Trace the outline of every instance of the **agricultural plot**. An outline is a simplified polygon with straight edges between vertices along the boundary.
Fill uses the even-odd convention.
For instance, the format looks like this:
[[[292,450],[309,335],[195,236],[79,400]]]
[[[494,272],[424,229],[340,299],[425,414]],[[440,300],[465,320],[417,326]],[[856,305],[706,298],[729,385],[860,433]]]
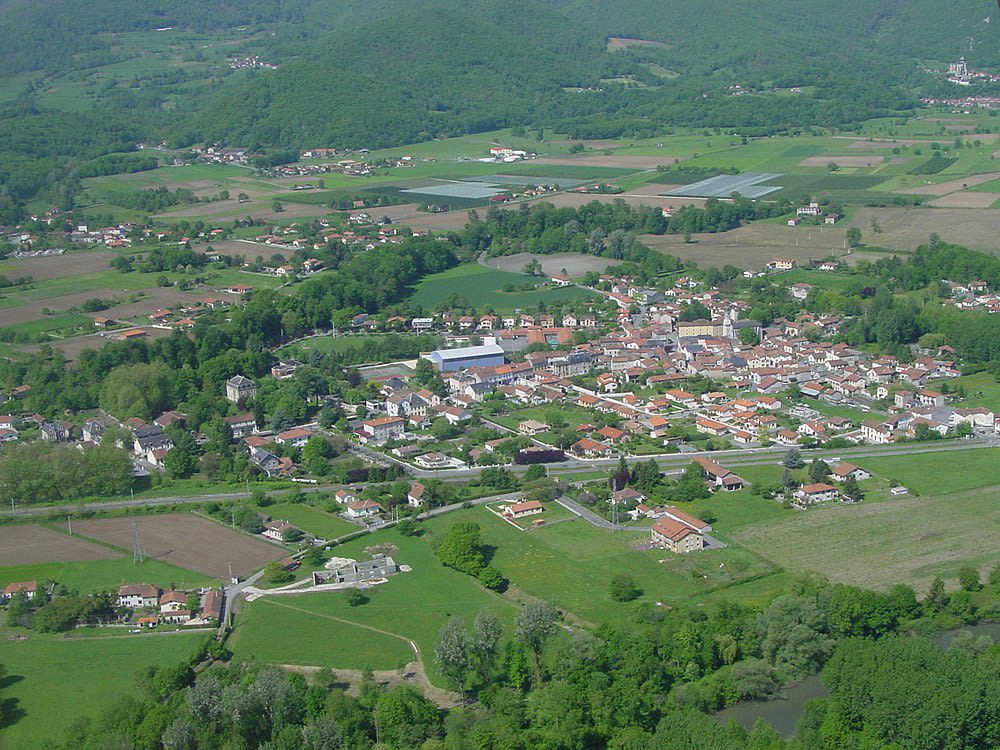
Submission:
[[[470,303],[480,307],[492,306],[499,311],[508,311],[518,308],[526,309],[537,308],[538,303],[543,300],[547,303],[564,302],[593,297],[593,293],[578,287],[554,288],[545,285],[526,291],[504,291],[504,287],[511,284],[517,287],[532,282],[532,278],[519,274],[492,270],[473,263],[464,265],[425,278],[417,284],[408,302],[415,306],[432,309],[437,305],[447,303],[454,296],[465,297]]]
[[[280,503],[259,508],[260,512],[268,514],[274,518],[286,521],[309,534],[319,538],[332,539],[357,531],[357,526],[335,515],[313,506],[302,503]]]
[[[122,556],[119,552],[74,536],[69,536],[39,525],[11,525],[0,527],[0,558],[5,566],[14,566],[53,562],[85,561],[111,559]]]
[[[376,538],[382,549],[391,554],[398,564],[411,566],[412,572],[400,573],[366,592],[371,601],[359,607],[350,607],[340,592],[323,592],[273,598],[263,597],[245,606],[231,645],[236,655],[270,662],[358,669],[394,669],[418,656],[409,642],[415,643],[431,681],[436,685],[444,685],[433,659],[433,651],[441,626],[452,616],[462,617],[469,624],[483,608],[489,608],[509,626],[515,608],[502,597],[481,587],[470,577],[442,566],[436,559],[427,538],[404,537],[389,529],[375,537],[367,536],[336,547],[337,556],[361,560],[370,558],[366,549]],[[440,528],[447,529],[454,516],[448,515]]]
[[[0,587],[16,581],[43,581],[54,580],[68,589],[88,593],[117,590],[122,583],[146,582],[166,588],[171,587],[189,588],[218,585],[217,579],[150,558],[135,564],[131,555],[120,554],[114,558],[83,561],[59,562],[43,562],[0,567]]]
[[[138,534],[143,553],[148,557],[192,570],[214,578],[228,576],[228,567],[231,562],[233,574],[244,577],[262,568],[268,561],[286,556],[287,552],[283,548],[246,535],[194,515],[177,513],[137,518]],[[134,537],[133,517],[79,521],[74,528],[77,533],[126,549],[132,549]]]
[[[556,255],[536,255],[528,253],[520,253],[513,255],[490,258],[487,262],[491,268],[509,272],[519,272],[528,263],[533,260],[537,260],[541,265],[544,273],[552,275],[562,273],[565,269],[566,275],[572,278],[579,278],[591,271],[602,273],[610,265],[615,265],[618,261],[591,255],[571,253],[560,253]]]
[[[711,197],[728,198],[734,193],[738,193],[747,198],[759,198],[779,190],[780,186],[765,186],[761,184],[777,180],[784,175],[775,174],[755,173],[750,172],[737,175],[721,175],[709,178],[696,183],[664,192],[663,196],[692,197]]]
[[[993,489],[984,488],[954,494],[947,497],[912,497],[856,506],[836,506],[798,513],[776,520],[740,528],[733,535],[739,543],[770,558],[790,571],[817,571],[834,581],[884,590],[897,583],[907,583],[925,592],[934,576],[954,577],[960,564],[970,562],[985,570],[1000,560],[1000,549],[996,544],[997,529],[1000,524],[1000,509]],[[878,471],[876,459],[865,461],[866,466]]]
[[[938,496],[973,489],[1000,485],[1000,463],[995,450],[991,449],[964,450],[875,457],[865,459],[864,466],[876,475],[898,482],[920,494]]]
[[[11,717],[0,728],[0,747],[21,750],[35,750],[50,746],[47,741],[64,739],[62,735],[78,719],[93,716],[119,698],[138,692],[133,675],[151,666],[173,665],[193,655],[205,637],[203,633],[172,633],[167,635],[59,639],[35,634],[22,641],[5,641],[0,653],[0,658],[13,678],[7,680],[3,692],[4,701],[12,703]]]

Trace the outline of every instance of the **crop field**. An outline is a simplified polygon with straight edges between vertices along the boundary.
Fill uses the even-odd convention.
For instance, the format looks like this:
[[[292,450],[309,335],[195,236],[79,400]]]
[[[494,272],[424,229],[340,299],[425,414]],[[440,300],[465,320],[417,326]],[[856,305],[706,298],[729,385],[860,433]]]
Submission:
[[[193,655],[206,635],[202,633],[174,633],[162,635],[147,634],[136,636],[59,639],[55,637],[33,634],[25,640],[11,642],[5,637],[0,652],[0,662],[5,664],[10,675],[3,690],[4,701],[11,704],[11,717],[0,729],[0,746],[14,750],[35,750],[49,746],[47,740],[63,740],[63,733],[76,721],[87,716],[94,716],[118,698],[138,693],[134,676],[148,667],[173,665]]]
[[[336,547],[336,556],[364,560],[370,556],[364,549],[377,538],[379,544],[392,544],[391,554],[398,564],[412,566],[412,572],[400,573],[365,592],[371,601],[359,607],[348,606],[341,592],[308,593],[299,596],[263,597],[245,606],[231,644],[237,657],[250,657],[269,662],[361,669],[395,669],[416,656],[408,641],[415,642],[432,683],[444,684],[432,657],[440,628],[449,617],[460,616],[469,624],[480,610],[488,607],[509,626],[515,608],[501,596],[483,588],[470,577],[442,566],[435,558],[427,538],[404,537],[389,529],[375,537],[367,536]],[[453,516],[448,516],[440,528],[447,529]]]
[[[592,293],[578,287],[556,288],[543,286],[529,291],[504,291],[504,286],[511,284],[518,286],[532,282],[532,278],[525,275],[487,269],[473,262],[425,278],[417,284],[408,302],[430,310],[439,304],[446,303],[454,296],[463,297],[478,307],[491,306],[499,311],[535,308],[541,300],[547,303],[564,302],[593,297]]]
[[[332,539],[358,530],[357,526],[335,515],[313,506],[302,503],[279,503],[259,508],[260,512],[266,513],[276,519],[284,520],[296,527],[310,534],[320,538]]]
[[[546,274],[559,274],[565,269],[567,275],[572,278],[579,278],[591,271],[602,273],[610,265],[617,264],[616,260],[591,255],[571,253],[561,253],[554,255],[536,255],[528,253],[519,253],[514,255],[489,258],[487,262],[491,268],[516,273],[521,271],[527,263],[533,260],[538,260]]]
[[[254,538],[191,514],[177,514],[137,517],[138,532],[143,553],[148,557],[199,572],[211,577],[227,576],[230,562],[234,574],[243,578],[262,568],[266,562],[286,556],[287,552],[281,547]],[[80,521],[73,527],[77,533],[126,549],[133,547],[133,517],[121,517],[106,519]]]
[[[692,197],[710,197],[727,198],[735,193],[739,193],[748,198],[759,198],[779,190],[779,186],[765,186],[764,183],[779,182],[784,175],[748,172],[737,175],[720,175],[678,188],[664,192],[663,196]]]
[[[986,570],[1000,560],[1000,548],[996,543],[1000,519],[1000,505],[996,501],[995,488],[979,488],[942,497],[911,497],[855,506],[837,506],[792,514],[781,519],[739,528],[733,535],[739,543],[770,558],[790,571],[817,571],[835,581],[885,590],[895,583],[907,583],[924,592],[935,575],[954,578],[960,565],[967,562]],[[878,459],[866,459],[865,466],[878,471]]]
[[[53,562],[62,562],[100,560],[121,557],[119,552],[74,536],[69,536],[39,525],[11,525],[0,527],[0,558],[5,566],[14,566]]]

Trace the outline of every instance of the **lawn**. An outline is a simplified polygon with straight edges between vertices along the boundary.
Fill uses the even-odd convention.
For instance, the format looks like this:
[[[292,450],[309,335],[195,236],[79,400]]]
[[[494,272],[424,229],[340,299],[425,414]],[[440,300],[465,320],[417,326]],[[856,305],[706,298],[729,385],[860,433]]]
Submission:
[[[866,458],[862,462],[864,467],[878,476],[897,481],[922,495],[938,495],[991,486],[1000,484],[1000,454],[994,449],[985,448],[966,450]]]
[[[266,513],[274,518],[284,520],[312,535],[322,538],[331,539],[357,531],[358,527],[339,517],[313,506],[302,503],[278,503],[259,508],[261,512]]]
[[[806,283],[818,286],[824,289],[835,291],[842,291],[855,282],[855,277],[846,274],[806,269],[797,269],[772,277],[778,282],[784,284]]]
[[[543,301],[552,304],[593,297],[593,293],[578,287],[554,288],[546,285],[529,291],[503,291],[508,283],[516,287],[533,282],[532,278],[521,274],[489,269],[475,263],[469,263],[425,278],[416,285],[413,293],[407,301],[413,305],[431,309],[440,304],[449,302],[452,297],[463,297],[478,308],[492,307],[498,311],[511,311],[517,308],[528,310],[537,309],[538,303]]]
[[[855,506],[836,506],[789,514],[780,519],[743,527],[733,534],[739,543],[768,557],[792,572],[809,570],[822,573],[834,581],[882,589],[897,583],[912,584],[920,591],[926,591],[933,577],[955,578],[959,565],[969,562],[987,571],[1000,560],[1000,548],[996,543],[1000,521],[1000,508],[992,488],[980,488],[943,497],[909,497]],[[877,459],[865,459],[864,466],[874,465]]]
[[[6,665],[11,675],[3,691],[3,700],[14,703],[14,722],[0,730],[0,746],[14,750],[31,750],[42,747],[46,739],[58,739],[73,722],[85,716],[93,716],[120,697],[138,694],[134,675],[152,665],[173,665],[190,657],[201,644],[204,634],[191,633],[63,640],[56,637],[33,634],[26,640],[11,643],[5,636],[0,653],[0,661]]]
[[[631,546],[648,539],[647,534],[639,531],[610,534],[582,520],[556,524],[526,533],[515,529],[482,507],[431,520],[425,524],[435,531],[445,529],[457,520],[474,520],[482,526],[484,541],[496,547],[494,563],[515,585],[529,594],[548,600],[591,624],[622,619],[631,612],[631,605],[614,602],[609,595],[609,578],[623,571],[633,576],[643,594],[640,600],[648,602],[661,601],[671,605],[700,603],[708,600],[710,592],[717,588],[729,599],[758,599],[763,578],[740,585],[730,585],[732,574],[746,579],[774,572],[772,567],[743,550],[731,549],[676,557],[663,551],[641,552]],[[658,560],[669,558],[663,565]]]
[[[342,592],[324,592],[257,600],[246,605],[231,646],[238,657],[251,657],[270,662],[350,668],[394,669],[414,658],[408,639],[416,642],[431,680],[438,685],[444,684],[433,661],[433,649],[443,624],[452,616],[460,616],[469,624],[480,610],[490,607],[505,623],[511,623],[515,609],[506,599],[481,587],[474,579],[440,565],[432,553],[428,538],[403,537],[394,530],[384,530],[375,537],[367,536],[334,548],[337,556],[363,560],[369,557],[364,548],[375,543],[396,545],[399,550],[390,552],[398,564],[411,566],[413,571],[398,574],[367,592],[371,601],[359,607],[348,607]],[[434,529],[446,530],[456,519],[453,515],[440,518]],[[530,536],[521,532],[511,529],[511,533]]]
[[[39,581],[54,580],[70,589],[86,593],[102,591],[116,591],[122,583],[152,583],[165,588],[175,586],[185,588],[218,585],[219,581],[195,572],[157,560],[148,558],[135,566],[130,555],[122,558],[86,561],[43,563],[0,567],[0,586],[4,586],[11,582],[33,580]]]

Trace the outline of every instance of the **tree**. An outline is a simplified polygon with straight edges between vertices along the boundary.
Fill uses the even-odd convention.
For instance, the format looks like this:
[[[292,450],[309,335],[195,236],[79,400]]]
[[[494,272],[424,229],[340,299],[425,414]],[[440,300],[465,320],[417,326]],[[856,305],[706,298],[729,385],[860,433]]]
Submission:
[[[265,565],[264,576],[269,583],[276,584],[286,583],[294,579],[294,577],[291,571],[286,570],[282,565],[280,561],[272,560]]]
[[[793,446],[787,450],[782,461],[783,466],[788,469],[796,469],[804,467],[805,463],[798,448]]]
[[[440,734],[440,712],[436,705],[422,696],[416,689],[408,685],[402,685],[382,694],[375,700],[374,721],[377,737],[381,747],[390,748],[394,750],[418,750],[424,743]]]
[[[974,592],[983,588],[979,571],[975,566],[969,565],[963,565],[958,572],[958,578],[959,584],[964,591]]]
[[[522,271],[525,275],[534,276],[543,276],[543,270],[541,264],[538,260],[533,258],[523,267]]]
[[[466,683],[471,664],[470,653],[470,640],[463,621],[457,617],[453,617],[445,623],[440,632],[439,637],[434,649],[435,659],[445,677],[453,689],[461,691],[464,695]]]
[[[932,581],[927,598],[925,600],[925,605],[929,607],[932,612],[942,612],[947,605],[948,601],[948,597],[945,591],[944,583],[940,576],[936,576]]]
[[[534,656],[536,672],[540,672],[541,664],[541,654],[547,641],[557,632],[558,611],[546,601],[541,600],[528,602],[515,619],[515,627],[514,636],[516,640],[527,648]]]
[[[846,233],[846,238],[848,245],[852,248],[856,248],[861,245],[862,235],[860,229],[857,227],[849,227]]]
[[[437,548],[436,555],[443,564],[454,569],[474,576],[486,565],[481,548],[479,525],[473,522],[461,522],[453,525],[444,536]]]
[[[861,502],[864,498],[864,494],[861,490],[856,479],[852,473],[847,478],[844,483],[844,495],[848,497],[853,502]]]
[[[484,686],[489,685],[499,651],[499,647],[503,637],[503,629],[499,620],[492,611],[484,609],[478,613],[473,624],[471,635],[469,639],[469,648],[470,662],[478,677],[479,683]]]
[[[404,536],[419,536],[422,532],[420,525],[414,518],[403,518],[396,526],[398,532]]]
[[[818,483],[826,480],[830,473],[830,467],[821,459],[817,458],[812,461],[809,470],[809,476],[812,481]]]
[[[624,573],[620,573],[612,577],[609,582],[609,592],[612,599],[617,602],[624,602],[631,601],[637,598],[641,593],[634,579],[631,575]]]
[[[540,464],[532,464],[528,469],[523,476],[523,481],[527,483],[542,479],[547,476],[547,471],[544,465]]]

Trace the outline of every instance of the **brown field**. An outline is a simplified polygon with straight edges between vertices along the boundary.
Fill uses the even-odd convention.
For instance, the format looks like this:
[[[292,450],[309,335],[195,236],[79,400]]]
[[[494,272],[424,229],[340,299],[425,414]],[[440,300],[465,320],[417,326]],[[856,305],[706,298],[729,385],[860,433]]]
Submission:
[[[805,232],[779,224],[757,223],[724,233],[695,235],[693,242],[686,244],[680,235],[641,235],[638,239],[649,247],[680,258],[694,260],[703,268],[711,266],[721,267],[730,264],[743,268],[762,269],[765,263],[775,257],[789,257],[800,261],[817,260],[830,255],[843,255],[846,226],[830,227],[811,227]]]
[[[71,536],[37,525],[13,525],[0,527],[0,565],[23,565],[53,562],[67,562],[101,560],[121,557],[121,553],[75,536]]]
[[[929,202],[929,205],[939,207],[970,208],[988,208],[994,204],[1000,198],[1000,194],[996,193],[991,193],[967,191],[959,191],[935,199]]]
[[[546,274],[554,274],[561,273],[565,269],[568,276],[575,278],[580,277],[590,271],[603,272],[607,266],[617,264],[619,261],[582,254],[574,253],[551,255],[536,255],[528,253],[517,253],[519,254],[489,259],[487,263],[490,268],[498,268],[505,271],[520,272],[530,260],[538,260]]]
[[[147,557],[160,560],[210,576],[227,576],[230,562],[234,574],[244,578],[262,568],[268,561],[286,556],[287,552],[280,547],[248,536],[192,514],[176,514],[138,517],[138,527],[141,547]],[[76,524],[80,534],[130,550],[133,545],[133,518],[117,518],[83,521]]]
[[[551,165],[575,165],[594,166],[635,169],[653,169],[661,165],[667,165],[690,158],[669,155],[653,156],[610,154],[590,154],[581,156],[561,157],[542,157],[535,159],[532,163]]]
[[[825,167],[832,162],[839,167],[850,168],[861,168],[878,166],[882,162],[884,157],[880,156],[830,156],[822,155],[804,158],[797,166],[806,167]]]
[[[864,242],[892,249],[912,250],[928,241],[930,234],[935,233],[944,241],[963,245],[972,249],[1000,254],[1000,212],[988,211],[972,211],[960,208],[860,208],[849,223],[861,229]],[[882,229],[881,234],[873,235],[871,231],[871,221],[874,217]]]
[[[175,219],[198,217],[215,217],[221,219],[226,218],[251,216],[256,219],[278,220],[329,215],[329,209],[322,206],[283,202],[284,211],[275,213],[272,209],[273,201],[269,199],[259,199],[240,204],[234,200],[199,204],[171,212],[159,214],[156,218],[167,221]]]
[[[975,130],[978,126],[974,124],[966,124],[962,125],[946,125],[945,130],[952,132],[966,132]]]
[[[904,188],[893,192],[909,194],[941,196],[967,188],[989,182],[1000,177],[1000,172],[992,172],[959,178],[943,182],[912,188]]]
[[[258,256],[262,256],[266,261],[272,255],[279,255],[286,259],[294,253],[294,249],[270,246],[250,241],[226,240],[219,242],[210,242],[213,252],[225,257],[244,256],[248,261],[252,261]],[[199,252],[207,252],[208,245],[196,247]]]
[[[67,360],[71,362],[78,358],[82,351],[90,349],[98,349],[109,343],[118,340],[109,336],[102,336],[96,333],[62,340],[54,340],[46,342],[46,346],[61,351]],[[138,326],[147,332],[147,339],[158,339],[170,336],[173,332],[168,329],[153,328],[146,326]],[[30,345],[21,347],[23,351],[30,353],[40,351],[41,345]]]
[[[888,165],[899,165],[908,163],[914,160],[910,157],[894,157],[889,160]]]
[[[18,260],[12,258],[0,264],[4,274],[10,277],[29,275],[36,281],[42,281],[99,272],[107,270],[111,259],[115,257],[115,253],[104,251],[71,252],[58,256],[48,256]]]
[[[934,138],[914,139],[877,140],[871,141],[850,136],[832,136],[838,139],[848,139],[852,143],[847,144],[847,148],[868,149],[893,148],[899,146],[924,146],[934,142]],[[976,138],[985,143],[991,143],[1000,138],[1000,134],[992,133],[985,134],[976,134]]]
[[[608,150],[606,149],[616,149],[625,148],[626,144],[614,141],[598,140],[584,140],[580,141],[570,140],[565,140],[561,141],[554,141],[555,144],[560,145],[571,146],[577,143],[581,143],[588,148]]]
[[[658,47],[665,48],[671,46],[661,42],[633,38],[613,37],[609,37],[607,43],[607,51],[613,51],[625,49],[630,46],[645,46]]]

